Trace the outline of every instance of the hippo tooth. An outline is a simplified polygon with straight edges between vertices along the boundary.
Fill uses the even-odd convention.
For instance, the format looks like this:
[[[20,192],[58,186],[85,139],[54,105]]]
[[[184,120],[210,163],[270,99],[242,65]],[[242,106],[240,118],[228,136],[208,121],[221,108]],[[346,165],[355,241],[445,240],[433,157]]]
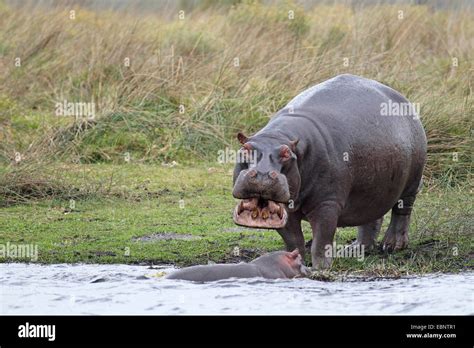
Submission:
[[[244,209],[244,205],[243,201],[241,201],[238,207],[238,212],[236,213],[240,214]]]
[[[279,218],[282,219],[283,217],[282,207],[280,205],[278,208],[277,214],[278,213]]]
[[[267,211],[263,211],[262,213],[262,217],[263,219],[267,219],[269,216],[268,212]]]
[[[278,210],[279,209],[279,205],[278,205],[274,202],[270,200],[268,202],[268,207],[271,213],[276,213]]]
[[[258,217],[258,210],[256,209],[255,208],[252,212],[251,217],[254,219]]]

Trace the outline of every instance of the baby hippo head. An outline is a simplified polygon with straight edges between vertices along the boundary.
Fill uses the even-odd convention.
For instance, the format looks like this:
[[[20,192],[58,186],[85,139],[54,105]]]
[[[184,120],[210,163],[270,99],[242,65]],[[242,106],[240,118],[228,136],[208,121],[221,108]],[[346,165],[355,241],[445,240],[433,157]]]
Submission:
[[[302,277],[306,277],[310,275],[309,269],[304,265],[304,261],[298,249],[296,249],[291,252],[284,252],[284,256],[283,256],[281,261],[283,265],[283,269],[285,273],[289,275],[289,278]]]
[[[308,277],[310,273],[309,269],[304,265],[304,261],[298,249],[296,249],[291,252],[283,251],[276,251],[260,257],[256,260],[259,264],[259,268],[263,271],[265,278],[293,278]]]

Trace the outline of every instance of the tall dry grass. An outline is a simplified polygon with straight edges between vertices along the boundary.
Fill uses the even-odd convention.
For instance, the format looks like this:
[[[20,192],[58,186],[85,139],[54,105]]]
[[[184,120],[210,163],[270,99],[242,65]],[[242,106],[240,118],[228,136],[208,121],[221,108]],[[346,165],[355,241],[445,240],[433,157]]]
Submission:
[[[186,12],[183,21],[174,13],[137,14],[132,12],[91,11],[76,5],[50,8],[11,7],[0,3],[0,155],[2,163],[9,163],[18,150],[25,159],[42,160],[53,155],[64,161],[122,161],[124,153],[129,152],[135,160],[214,160],[218,149],[235,144],[233,135],[240,130],[252,133],[264,125],[272,114],[303,89],[341,73],[351,73],[375,79],[400,91],[413,102],[421,104],[421,116],[430,142],[426,179],[441,178],[450,185],[471,178],[472,154],[474,14],[469,11],[434,10],[430,7],[403,4],[368,6],[318,5],[306,10],[289,0],[266,5],[256,2],[243,2],[233,6],[201,6]],[[93,122],[78,121],[71,118],[54,116],[55,102],[63,101],[96,103],[97,117]],[[15,66],[15,58],[21,58],[21,67]],[[75,19],[69,18],[71,9],[75,10]],[[289,19],[289,11],[293,11],[295,19]]]

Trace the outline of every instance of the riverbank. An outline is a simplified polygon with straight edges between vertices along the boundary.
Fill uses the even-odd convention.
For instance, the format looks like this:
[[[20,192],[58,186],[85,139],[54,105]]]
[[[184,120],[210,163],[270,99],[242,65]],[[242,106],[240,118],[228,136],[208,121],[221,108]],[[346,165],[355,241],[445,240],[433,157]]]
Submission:
[[[32,197],[19,203],[7,203],[0,211],[0,245],[14,247],[29,245],[37,247],[37,258],[12,256],[0,258],[1,262],[79,263],[164,264],[182,266],[212,262],[230,262],[249,261],[265,252],[282,249],[284,244],[275,230],[248,230],[234,225],[230,214],[236,202],[231,195],[232,179],[232,167],[228,165],[210,164],[190,167],[182,164],[148,165],[128,163],[123,165],[68,165],[56,164],[48,167],[52,172],[61,173],[62,183],[68,187],[67,194],[59,190],[39,198]],[[411,225],[409,249],[392,254],[375,251],[364,255],[364,259],[350,258],[335,258],[329,277],[347,274],[369,277],[388,276],[393,277],[437,272],[452,273],[473,269],[472,252],[474,221],[472,209],[472,189],[467,186],[459,189],[445,189],[433,185],[423,189],[417,200]],[[347,244],[356,238],[356,228],[337,229],[336,244]],[[311,239],[310,226],[305,222],[303,226],[306,241]],[[387,228],[390,218],[386,216],[382,232]],[[38,180],[43,173],[37,173]]]

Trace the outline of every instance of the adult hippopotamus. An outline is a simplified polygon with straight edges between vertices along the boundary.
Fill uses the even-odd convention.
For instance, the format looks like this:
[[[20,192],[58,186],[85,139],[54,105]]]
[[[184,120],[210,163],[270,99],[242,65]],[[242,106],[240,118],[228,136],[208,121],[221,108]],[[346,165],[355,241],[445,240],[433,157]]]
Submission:
[[[271,279],[304,277],[309,275],[309,271],[304,265],[303,260],[298,250],[296,249],[291,252],[279,251],[274,252],[263,255],[249,263],[229,264],[201,265],[184,268],[170,274],[165,278],[172,279],[177,279],[193,281],[213,281],[230,278],[246,278],[261,277]]]
[[[250,138],[239,132],[238,139],[242,145],[240,161],[236,164],[233,179],[233,197],[243,200],[234,209],[234,222],[240,225],[259,228],[275,228],[282,237],[288,250],[299,249],[303,254],[305,243],[301,227],[302,218],[310,222],[313,240],[311,247],[312,263],[314,268],[328,268],[332,261],[325,251],[332,245],[337,227],[358,226],[358,235],[355,243],[369,248],[374,246],[377,235],[381,228],[383,216],[391,209],[391,221],[382,243],[384,250],[397,250],[407,246],[410,217],[415,198],[420,188],[426,156],[427,144],[424,130],[413,105],[397,91],[376,81],[348,74],[338,76],[305,90],[274,115],[266,126]]]

